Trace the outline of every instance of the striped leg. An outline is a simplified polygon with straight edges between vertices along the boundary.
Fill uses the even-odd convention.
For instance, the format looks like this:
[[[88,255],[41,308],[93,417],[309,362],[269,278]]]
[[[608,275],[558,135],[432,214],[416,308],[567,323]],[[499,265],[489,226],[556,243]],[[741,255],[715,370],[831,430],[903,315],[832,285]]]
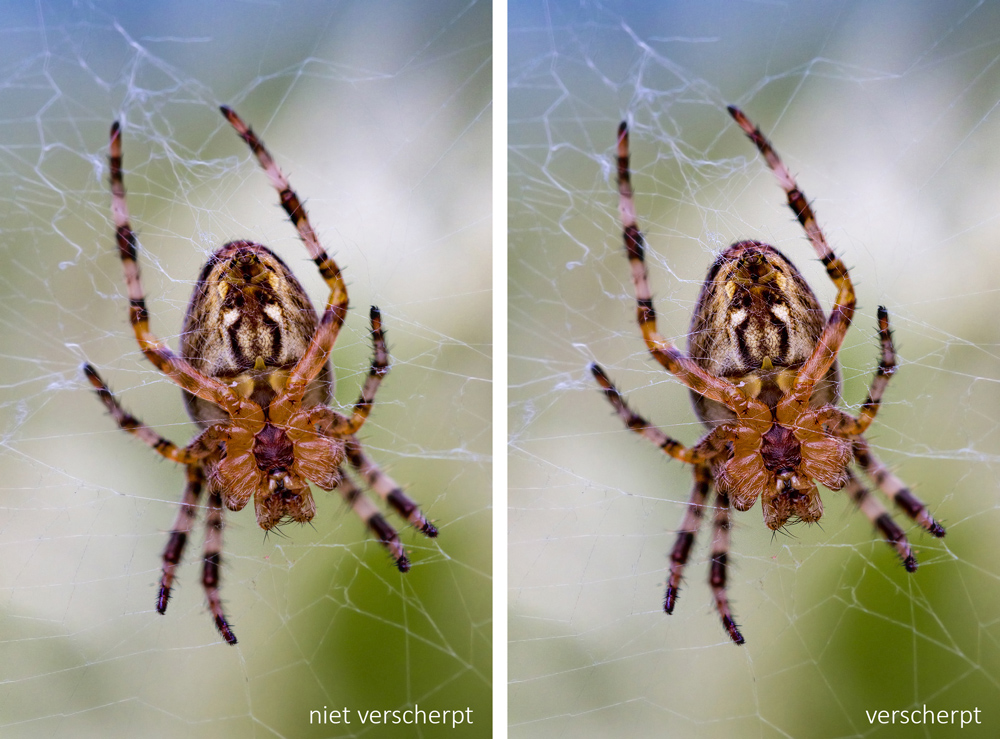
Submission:
[[[871,453],[867,443],[862,439],[856,439],[853,446],[855,459],[882,492],[913,520],[933,536],[940,538],[945,537],[945,529],[930,515],[922,501],[912,494],[908,487]]]
[[[865,432],[874,420],[879,410],[882,396],[888,384],[896,369],[896,356],[890,329],[887,310],[882,306],[878,306],[878,321],[881,352],[880,362],[866,398],[857,419],[845,414],[845,420],[840,424],[839,432],[846,435],[859,436]]]
[[[838,289],[837,297],[826,326],[812,355],[803,366],[796,379],[794,395],[799,398],[809,398],[816,383],[823,378],[836,358],[851,322],[856,304],[854,289],[845,265],[833,252],[827,243],[806,198],[768,140],[754,124],[735,106],[729,106],[728,111],[743,131],[753,142],[774,174],[785,193],[790,207],[803,227],[811,244],[824,265],[829,276]]]
[[[363,492],[347,475],[343,474],[337,489],[354,512],[375,535],[392,556],[399,571],[406,574],[410,568],[410,563],[396,531],[385,519],[371,501],[365,496]]]
[[[629,162],[630,156],[627,124],[623,121],[618,129],[618,158],[617,165],[619,192],[619,207],[623,228],[623,237],[626,251],[630,264],[637,304],[637,320],[649,351],[656,360],[690,389],[709,399],[725,404],[734,411],[745,411],[749,402],[731,383],[711,375],[706,372],[657,331],[656,320],[644,257],[645,247],[644,238],[638,227],[631,183]]]
[[[121,429],[138,438],[164,457],[180,464],[197,465],[205,455],[199,455],[189,450],[180,448],[131,415],[125,412],[106,384],[92,365],[85,363],[83,367],[84,372],[101,400]]]
[[[210,491],[206,526],[202,580],[210,612],[220,633],[229,644],[235,645],[237,640],[223,612],[219,590],[222,545],[223,519],[222,501],[219,491]]]
[[[369,416],[378,388],[390,369],[389,357],[381,324],[380,312],[377,307],[372,306],[370,311],[371,331],[374,352],[368,375],[364,383],[359,397],[353,408],[352,416],[348,419],[338,415],[336,424],[332,426],[330,432],[339,437],[351,436],[361,428]]]
[[[141,440],[164,457],[187,467],[187,481],[184,496],[164,552],[161,578],[156,608],[159,613],[165,614],[180,561],[197,513],[198,503],[204,483],[203,461],[218,447],[215,441],[216,426],[196,437],[187,448],[181,449],[123,410],[115,397],[94,368],[89,363],[84,365],[84,371],[100,398],[120,427]],[[223,614],[218,589],[223,520],[220,493],[212,492],[209,497],[209,509],[207,514],[203,578],[209,606],[217,627],[228,643],[235,644],[236,640]]]
[[[304,394],[309,382],[316,377],[325,364],[345,318],[348,305],[348,293],[339,267],[321,246],[304,208],[289,182],[259,139],[231,108],[222,105],[220,110],[236,131],[251,149],[274,188],[278,191],[281,204],[298,231],[301,239],[330,289],[331,293],[320,321],[320,325],[306,352],[290,374],[287,386],[291,395]]]
[[[627,427],[656,445],[665,453],[677,460],[692,464],[702,464],[710,460],[697,449],[690,448],[666,435],[658,428],[629,408],[620,392],[610,380],[602,368],[595,363],[591,363],[590,369],[605,395]],[[718,429],[711,435],[725,432]]]
[[[359,441],[354,437],[349,437],[347,441],[346,454],[351,464],[362,475],[369,486],[392,508],[404,519],[431,539],[438,535],[438,530],[424,515],[417,504],[405,494],[401,487],[390,477],[369,457],[365,454]]]
[[[710,491],[712,478],[709,468],[703,465],[694,465],[694,486],[670,556],[671,561],[664,603],[664,611],[668,614],[672,614],[678,596],[684,570],[697,533],[700,527],[707,497]]]
[[[219,426],[211,426],[194,439],[183,449],[161,436],[148,426],[125,411],[94,367],[88,363],[84,363],[83,369],[89,381],[94,387],[97,394],[121,429],[138,438],[162,456],[176,463],[187,465],[199,465],[209,456],[217,451],[222,440]]]
[[[710,576],[710,582],[717,610],[721,618],[723,625],[732,641],[738,645],[744,644],[744,638],[739,631],[732,614],[726,591],[726,578],[731,537],[730,504],[728,496],[717,490],[716,499],[716,510],[713,522],[713,534]]]
[[[886,509],[861,483],[853,473],[848,469],[848,481],[843,489],[881,533],[888,544],[893,547],[901,559],[907,572],[915,572],[918,566],[907,538],[901,527],[893,520],[890,514]]]
[[[197,507],[204,481],[204,474],[200,465],[193,464],[187,466],[187,483],[183,500],[174,523],[168,543],[163,555],[162,574],[156,609],[161,614],[165,614],[175,576],[177,566],[181,560],[187,540],[197,514]]]
[[[223,408],[231,415],[238,415],[241,402],[232,390],[219,381],[205,376],[196,370],[184,359],[177,355],[151,332],[137,258],[138,242],[131,228],[122,172],[122,146],[120,125],[116,120],[111,127],[109,160],[112,201],[112,212],[116,228],[116,237],[130,301],[130,322],[133,327],[139,346],[147,358],[163,373],[185,390]]]

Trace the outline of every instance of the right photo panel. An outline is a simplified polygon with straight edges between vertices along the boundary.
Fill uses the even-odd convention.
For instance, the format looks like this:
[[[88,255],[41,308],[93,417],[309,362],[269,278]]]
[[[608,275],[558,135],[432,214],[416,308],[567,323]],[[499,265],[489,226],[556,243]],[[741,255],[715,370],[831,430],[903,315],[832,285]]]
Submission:
[[[1000,200],[1000,6],[974,3],[602,4],[556,1],[509,4],[509,560],[509,737],[807,737],[994,736],[1000,728],[995,702],[1000,678],[1000,563],[995,542],[1000,520],[1000,331],[998,327]]]

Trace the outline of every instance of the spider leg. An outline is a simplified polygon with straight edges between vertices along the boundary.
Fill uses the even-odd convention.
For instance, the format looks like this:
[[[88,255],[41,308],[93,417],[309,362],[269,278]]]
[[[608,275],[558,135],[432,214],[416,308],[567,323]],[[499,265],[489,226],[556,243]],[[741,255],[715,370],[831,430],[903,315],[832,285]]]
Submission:
[[[219,591],[223,522],[222,500],[219,492],[211,489],[206,520],[206,533],[205,538],[202,581],[210,612],[213,616],[216,627],[227,643],[235,645],[237,640],[223,612]]]
[[[198,465],[207,452],[202,453],[194,451],[190,447],[182,449],[158,434],[151,428],[125,411],[94,367],[86,362],[83,369],[89,381],[94,387],[97,394],[121,429],[138,438],[164,457],[179,464]]]
[[[623,228],[623,239],[630,264],[637,304],[637,320],[649,351],[656,360],[690,389],[709,399],[725,404],[734,411],[746,409],[749,402],[731,383],[711,375],[700,367],[657,331],[656,320],[644,257],[645,247],[644,238],[638,227],[630,177],[629,158],[629,141],[627,124],[623,121],[620,125],[618,133],[618,153],[617,168],[620,200],[619,207]]]
[[[728,111],[740,127],[755,145],[776,177],[786,196],[790,207],[803,227],[809,240],[838,291],[830,316],[813,353],[798,373],[792,394],[799,402],[807,402],[816,383],[824,377],[836,358],[851,322],[855,308],[856,298],[847,268],[829,247],[804,194],[798,187],[793,177],[778,156],[768,140],[754,124],[735,106],[728,106]]]
[[[278,191],[281,204],[292,221],[309,253],[331,290],[320,324],[307,350],[291,372],[286,386],[288,395],[301,397],[308,385],[319,373],[325,364],[345,318],[348,304],[348,293],[339,267],[321,246],[304,208],[289,182],[259,139],[229,106],[221,106],[220,110],[236,131],[251,149],[273,186]]]
[[[650,441],[660,448],[663,452],[680,461],[696,465],[706,463],[709,458],[697,450],[688,447],[666,435],[658,428],[629,408],[620,392],[610,380],[602,368],[595,363],[591,363],[589,368],[602,389],[606,397],[616,410],[619,416],[627,427]]]
[[[347,475],[343,474],[337,489],[354,512],[375,535],[392,556],[399,571],[405,573],[409,571],[411,566],[397,532],[384,518],[373,503],[365,496],[363,492]]]
[[[160,371],[185,390],[225,409],[232,415],[236,415],[242,404],[234,392],[218,380],[203,375],[156,337],[149,329],[149,315],[145,306],[144,295],[137,258],[138,242],[130,226],[128,209],[122,173],[122,146],[120,125],[116,120],[111,127],[109,161],[113,216],[116,228],[116,237],[130,301],[130,322],[133,327],[138,344],[145,355]]]
[[[204,481],[204,472],[199,464],[189,464],[187,468],[187,483],[182,503],[174,523],[168,543],[163,554],[162,574],[156,609],[161,614],[165,615],[177,566],[181,560],[187,539],[197,515],[197,507]]]
[[[847,469],[848,480],[843,490],[855,503],[882,534],[887,544],[894,548],[902,561],[907,572],[915,572],[918,565],[907,538],[901,527],[896,523],[886,509],[857,478],[850,469]]]
[[[374,352],[368,375],[363,385],[359,398],[353,408],[353,412],[349,419],[337,414],[335,424],[330,428],[330,432],[340,437],[353,435],[362,427],[371,411],[376,393],[382,381],[390,370],[389,357],[381,325],[380,313],[377,307],[372,305],[370,315]]]
[[[664,611],[668,614],[672,614],[678,596],[684,570],[697,533],[700,527],[707,497],[710,491],[712,479],[710,469],[706,466],[698,464],[693,466],[694,474],[694,486],[670,556],[671,561],[667,587],[664,602]]]
[[[908,516],[933,536],[940,538],[945,536],[945,530],[929,513],[924,503],[917,498],[902,481],[871,453],[866,441],[860,438],[852,440],[855,459],[869,477],[874,481],[878,488]]]
[[[890,329],[887,310],[883,306],[879,306],[878,311],[879,334],[881,349],[880,362],[857,420],[846,413],[839,429],[841,433],[852,436],[860,436],[866,431],[875,418],[879,410],[882,396],[888,384],[896,369],[896,356]]]
[[[186,466],[187,480],[184,496],[163,555],[162,573],[156,608],[160,614],[165,614],[178,564],[181,560],[187,539],[197,514],[197,507],[204,481],[203,461],[215,448],[214,440],[217,428],[211,427],[194,439],[188,447],[181,449],[123,410],[111,391],[92,365],[88,363],[84,365],[85,374],[114,419],[123,430],[137,437],[165,458]],[[218,493],[212,492],[209,499],[209,512],[207,516],[203,579],[210,609],[220,632],[231,645],[237,641],[223,615],[218,592],[220,554],[222,543],[222,522],[221,499]]]
[[[405,520],[431,539],[437,537],[439,531],[424,515],[417,504],[407,496],[397,482],[390,477],[369,457],[365,454],[358,439],[352,436],[347,439],[346,454],[351,464],[364,478],[370,487],[392,508]]]
[[[716,608],[721,618],[723,625],[732,641],[738,645],[744,644],[744,638],[739,631],[732,614],[726,591],[727,560],[731,537],[730,504],[728,495],[717,490],[716,495],[716,510],[713,522],[713,534],[710,576],[709,580],[713,592]]]

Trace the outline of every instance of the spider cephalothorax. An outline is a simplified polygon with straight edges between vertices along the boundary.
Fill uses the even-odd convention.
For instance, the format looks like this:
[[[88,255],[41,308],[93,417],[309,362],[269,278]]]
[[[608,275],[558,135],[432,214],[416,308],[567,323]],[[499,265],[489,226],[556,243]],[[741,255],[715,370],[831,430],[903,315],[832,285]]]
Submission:
[[[166,549],[156,610],[164,614],[204,482],[209,488],[203,583],[216,625],[229,644],[237,641],[222,611],[218,590],[223,506],[238,512],[253,499],[257,523],[266,531],[286,521],[306,523],[317,514],[310,483],[326,490],[337,490],[392,555],[400,572],[411,567],[396,532],[341,468],[346,459],[381,498],[401,516],[431,538],[438,533],[412,500],[365,454],[355,434],[365,422],[389,362],[378,309],[373,306],[370,313],[374,354],[370,371],[349,417],[328,408],[334,380],[328,357],[347,313],[348,294],[339,268],[320,245],[296,194],[261,142],[232,110],[223,106],[222,113],[252,151],[279,193],[280,200],[331,292],[323,312],[319,317],[302,287],[281,259],[266,247],[243,239],[225,244],[213,254],[203,268],[188,307],[178,356],[151,332],[137,260],[138,244],[130,225],[122,173],[121,130],[117,122],[111,127],[110,176],[117,242],[130,297],[130,318],[139,346],[153,364],[183,389],[188,412],[203,431],[182,450],[124,411],[93,367],[85,364],[85,374],[121,428],[139,437],[163,456],[187,466],[188,482],[183,503]]]
[[[917,498],[871,453],[863,436],[878,411],[882,393],[895,369],[895,357],[886,309],[877,310],[882,359],[858,418],[837,409],[840,381],[836,358],[854,314],[855,296],[847,268],[828,246],[807,201],[763,134],[738,109],[730,106],[729,113],[757,147],[785,191],[789,204],[839,292],[827,318],[811,289],[791,262],[777,249],[757,241],[738,241],[717,257],[704,282],[693,317],[687,356],[658,332],[644,258],[645,244],[636,220],[630,176],[627,125],[620,124],[618,142],[618,177],[625,246],[631,264],[639,325],[651,355],[690,389],[695,412],[710,431],[692,448],[675,441],[633,411],[600,367],[591,364],[593,374],[627,426],[657,444],[666,454],[693,465],[695,485],[673,550],[664,607],[667,613],[673,612],[682,575],[713,484],[717,494],[710,580],[718,612],[731,639],[738,644],[745,642],[732,617],[725,589],[731,506],[746,512],[760,499],[765,524],[774,531],[796,521],[811,523],[819,520],[824,512],[817,482],[832,490],[845,490],[900,555],[908,572],[916,571],[917,563],[903,530],[852,473],[850,464],[855,461],[883,493],[934,537],[946,533]]]

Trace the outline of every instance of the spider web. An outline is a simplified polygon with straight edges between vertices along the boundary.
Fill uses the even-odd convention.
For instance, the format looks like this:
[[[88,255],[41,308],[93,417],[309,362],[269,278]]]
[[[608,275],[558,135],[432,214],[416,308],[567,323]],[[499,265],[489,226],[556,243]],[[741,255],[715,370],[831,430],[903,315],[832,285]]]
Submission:
[[[2,380],[0,420],[3,516],[0,525],[0,732],[5,736],[486,736],[491,726],[490,283],[491,13],[489,3],[458,1],[420,8],[410,3],[66,3],[6,4],[0,51],[0,261]],[[184,473],[117,429],[89,388],[79,367],[86,358],[97,366],[128,409],[179,445],[194,435],[177,389],[141,357],[127,321],[127,296],[113,238],[106,157],[109,123],[122,119],[126,180],[153,330],[175,348],[189,293],[205,258],[224,241],[245,237],[275,248],[320,306],[328,294],[262,171],[217,110],[229,103],[257,130],[304,201],[322,242],[345,270],[353,306],[334,352],[339,405],[353,403],[369,363],[368,305],[380,306],[394,364],[361,437],[374,458],[417,499],[442,532],[431,541],[393,517],[414,566],[404,577],[338,496],[317,491],[318,514],[310,527],[287,526],[265,537],[248,511],[226,516],[221,595],[240,642],[227,647],[211,624],[200,582],[203,514],[192,532],[167,615],[153,611],[161,556],[183,490]],[[414,708],[472,712],[473,726],[362,724],[355,712]],[[350,724],[310,724],[310,710],[353,711]]]
[[[996,478],[1000,420],[996,323],[1000,178],[1000,7],[984,3],[606,3],[585,1],[512,4],[509,25],[509,310],[510,318],[509,691],[511,736],[826,737],[996,735],[1000,722],[994,706],[1000,682],[1000,577],[995,544],[1000,515]],[[772,537],[757,508],[735,515],[728,590],[747,645],[730,644],[714,610],[707,582],[710,534],[702,526],[673,616],[661,613],[668,555],[691,488],[691,472],[621,426],[585,368],[599,360],[635,408],[676,438],[691,444],[701,435],[685,389],[649,358],[635,322],[634,296],[620,236],[613,156],[617,123],[627,117],[631,126],[633,181],[661,331],[682,344],[699,287],[713,255],[738,238],[757,238],[775,245],[796,262],[828,310],[835,292],[787,207],[774,177],[724,110],[735,102],[766,132],[810,199],[829,241],[851,269],[860,304],[841,356],[844,406],[857,413],[877,363],[876,306],[888,306],[901,362],[869,438],[876,453],[909,484],[947,528],[947,538],[936,541],[895,511],[915,547],[921,568],[911,576],[844,495],[826,492],[821,526],[795,526]],[[872,723],[865,712],[924,709],[980,711],[978,725]]]

